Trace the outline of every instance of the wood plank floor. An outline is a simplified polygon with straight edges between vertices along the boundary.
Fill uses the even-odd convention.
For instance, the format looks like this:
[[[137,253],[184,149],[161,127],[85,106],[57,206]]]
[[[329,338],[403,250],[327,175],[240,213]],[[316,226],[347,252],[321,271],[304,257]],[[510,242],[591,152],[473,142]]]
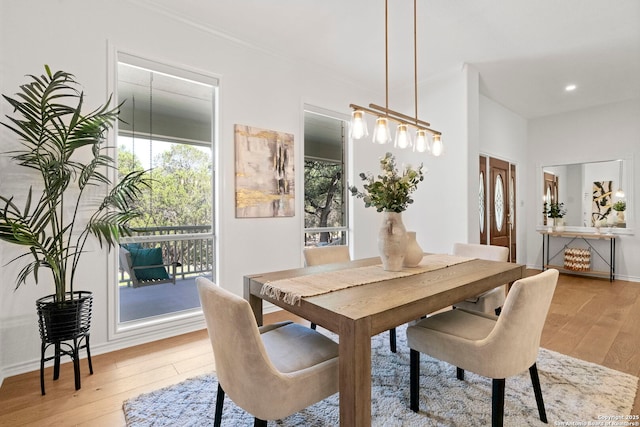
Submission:
[[[193,376],[212,371],[214,363],[206,331],[202,330],[172,338],[93,357],[95,375],[88,375],[88,367],[85,359],[81,360],[82,378],[82,389],[76,392],[73,385],[73,373],[71,363],[62,365],[60,379],[53,383],[51,368],[46,369],[46,396],[41,396],[39,386],[39,371],[6,378],[0,390],[0,426],[125,426],[122,402],[128,398],[172,384]],[[561,275],[544,331],[541,345],[549,349],[635,375],[640,376],[640,284],[618,281],[611,283],[607,280]],[[267,315],[266,321],[271,322],[291,317],[286,311]],[[640,393],[636,397],[633,414],[640,414]]]

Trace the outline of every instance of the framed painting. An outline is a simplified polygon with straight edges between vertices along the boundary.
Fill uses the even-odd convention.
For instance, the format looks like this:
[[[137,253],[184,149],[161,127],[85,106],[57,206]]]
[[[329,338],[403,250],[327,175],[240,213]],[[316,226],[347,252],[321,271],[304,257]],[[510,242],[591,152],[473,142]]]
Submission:
[[[237,124],[234,127],[235,151],[235,170],[236,218],[285,217],[295,216],[294,138],[292,134]]]
[[[591,226],[598,226],[602,221],[606,221],[612,210],[612,181],[598,181],[593,182],[592,199],[592,203]]]

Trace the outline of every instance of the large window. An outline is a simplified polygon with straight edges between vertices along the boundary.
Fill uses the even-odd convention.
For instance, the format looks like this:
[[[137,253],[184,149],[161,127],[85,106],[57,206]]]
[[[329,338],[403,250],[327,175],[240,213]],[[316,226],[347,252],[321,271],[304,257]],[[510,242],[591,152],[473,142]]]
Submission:
[[[210,77],[166,66],[127,55],[120,54],[118,58],[118,102],[122,103],[118,131],[118,172],[121,176],[133,170],[142,169],[150,171],[151,185],[140,200],[142,216],[131,221],[135,231],[133,236],[123,238],[120,243],[118,294],[118,323],[125,323],[201,310],[194,278],[200,275],[215,276],[213,233],[214,204],[213,189],[213,163],[214,108],[216,104],[217,81]]]
[[[304,140],[305,152],[304,164],[305,220],[305,246],[332,245],[347,245],[347,206],[345,168],[345,139],[347,124],[345,120],[311,110],[305,110]]]

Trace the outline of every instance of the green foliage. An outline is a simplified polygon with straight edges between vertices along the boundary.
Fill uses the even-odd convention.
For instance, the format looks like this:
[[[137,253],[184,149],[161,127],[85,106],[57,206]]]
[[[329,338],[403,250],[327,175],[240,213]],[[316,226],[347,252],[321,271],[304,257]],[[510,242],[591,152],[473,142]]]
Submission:
[[[206,225],[211,224],[212,216],[212,201],[211,160],[207,154],[195,147],[184,144],[173,144],[169,150],[158,155],[154,162],[156,166],[150,172],[151,185],[143,191],[138,203],[140,215],[131,222],[131,226],[137,228],[185,225]],[[127,173],[130,169],[142,169],[141,164],[132,152],[120,148],[118,160],[120,173]]]
[[[620,200],[613,204],[613,210],[618,211],[625,211],[626,209],[626,203],[624,200]]]
[[[343,176],[342,164],[315,160],[305,160],[305,187],[304,191],[305,203],[305,228],[328,227],[338,227],[344,225]],[[329,242],[329,232],[320,234],[320,242]]]
[[[358,176],[366,183],[363,186],[363,191],[360,191],[354,186],[349,187],[352,195],[363,199],[366,207],[375,207],[378,212],[386,211],[395,212],[401,212],[407,209],[408,205],[413,203],[413,199],[410,197],[411,193],[417,189],[418,183],[424,179],[422,163],[416,170],[407,165],[400,176],[396,168],[395,159],[391,153],[387,153],[384,157],[380,159],[380,166],[383,173],[376,178],[370,173],[362,173]]]
[[[26,252],[10,262],[30,255],[34,258],[18,274],[16,288],[25,283],[30,274],[38,282],[40,268],[45,267],[53,273],[56,301],[65,300],[67,289],[72,293],[75,273],[89,234],[95,236],[101,245],[110,248],[116,244],[120,236],[131,234],[128,224],[138,213],[131,207],[148,183],[143,170],[132,171],[124,175],[117,185],[113,186],[102,200],[94,201],[95,193],[112,184],[105,171],[115,166],[113,159],[105,153],[105,135],[119,115],[119,107],[110,108],[110,97],[106,104],[87,114],[82,114],[84,97],[73,75],[62,71],[53,72],[45,65],[45,74],[40,76],[30,75],[31,82],[21,86],[14,99],[3,94],[4,99],[13,107],[16,117],[7,116],[9,121],[1,123],[18,137],[23,148],[8,153],[18,165],[38,172],[42,188],[28,190],[24,207],[19,207],[14,201],[14,196],[0,196],[0,240],[27,247]],[[94,209],[85,223],[79,223],[79,212]]]
[[[563,203],[561,203],[551,202],[547,211],[545,202],[545,211],[547,212],[547,216],[550,218],[560,218],[564,217],[565,214],[566,216],[566,210]]]

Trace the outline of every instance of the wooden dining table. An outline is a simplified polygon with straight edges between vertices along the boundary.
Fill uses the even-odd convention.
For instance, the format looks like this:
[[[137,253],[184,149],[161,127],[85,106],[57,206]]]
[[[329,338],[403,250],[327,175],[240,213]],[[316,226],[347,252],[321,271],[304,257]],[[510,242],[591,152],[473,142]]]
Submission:
[[[339,335],[339,387],[340,425],[354,427],[371,426],[371,337],[496,287],[516,281],[525,276],[525,266],[513,263],[471,259],[438,269],[404,277],[382,280],[311,296],[302,297],[293,304],[282,299],[262,292],[264,285],[288,279],[352,269],[380,264],[380,259],[376,257],[347,262],[248,275],[244,277],[244,298],[249,301],[259,326],[263,320],[263,301],[267,301]]]

